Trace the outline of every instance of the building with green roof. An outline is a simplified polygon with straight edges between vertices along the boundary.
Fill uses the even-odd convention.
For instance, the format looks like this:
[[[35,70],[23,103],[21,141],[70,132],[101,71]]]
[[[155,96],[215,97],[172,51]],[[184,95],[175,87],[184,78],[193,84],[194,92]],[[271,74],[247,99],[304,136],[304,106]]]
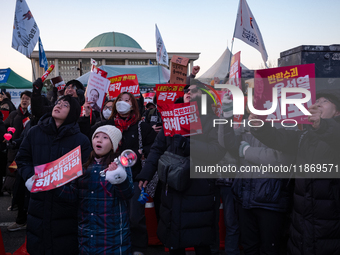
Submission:
[[[56,66],[49,76],[52,78],[60,75],[67,82],[72,79],[76,79],[91,70],[91,59],[97,60],[98,66],[108,65],[106,66],[123,66],[140,67],[144,66],[157,65],[156,56],[156,52],[150,52],[146,52],[136,40],[126,34],[118,32],[108,32],[97,35],[86,44],[85,48],[78,51],[48,51],[45,46],[45,53],[50,66],[52,64]],[[195,60],[199,58],[199,53],[177,52],[169,52],[168,50],[169,62],[174,54],[184,57],[189,58],[189,65],[188,72],[191,72]],[[32,72],[32,80],[42,76],[45,71],[39,65],[39,51],[33,51],[31,57],[36,77],[34,77]],[[149,38],[155,46],[155,51],[156,51],[155,37]],[[122,68],[122,70],[126,70],[126,68]]]

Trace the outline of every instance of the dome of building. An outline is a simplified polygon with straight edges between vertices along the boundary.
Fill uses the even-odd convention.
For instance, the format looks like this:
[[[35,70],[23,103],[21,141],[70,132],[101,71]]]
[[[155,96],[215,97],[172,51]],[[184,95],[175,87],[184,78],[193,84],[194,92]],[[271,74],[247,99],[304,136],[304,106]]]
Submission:
[[[89,42],[82,51],[94,51],[125,52],[146,52],[141,47],[134,39],[127,35],[122,33],[116,32],[108,32],[99,35],[95,37],[91,40]]]

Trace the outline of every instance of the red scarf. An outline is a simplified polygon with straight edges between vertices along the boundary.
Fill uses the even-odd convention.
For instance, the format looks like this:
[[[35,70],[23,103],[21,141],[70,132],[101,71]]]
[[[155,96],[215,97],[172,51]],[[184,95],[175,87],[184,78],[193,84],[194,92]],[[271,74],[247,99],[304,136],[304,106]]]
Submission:
[[[118,113],[115,117],[114,122],[116,127],[123,133],[123,131],[128,129],[131,125],[135,124],[137,120],[135,115],[130,116],[125,119],[121,118]]]

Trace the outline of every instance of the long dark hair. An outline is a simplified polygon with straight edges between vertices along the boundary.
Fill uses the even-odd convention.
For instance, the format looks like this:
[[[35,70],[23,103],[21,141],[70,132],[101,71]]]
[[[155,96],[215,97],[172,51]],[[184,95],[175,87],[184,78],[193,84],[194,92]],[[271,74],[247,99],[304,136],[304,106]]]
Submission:
[[[115,152],[114,153],[112,148],[107,154],[102,157],[101,158],[101,163],[104,167],[104,168],[108,167],[109,164],[114,161],[114,159],[118,157],[120,155],[120,151],[118,147],[118,150]],[[83,166],[86,170],[88,167],[88,166],[92,164],[95,160],[95,158],[99,158],[97,154],[96,154],[94,150],[90,153],[90,154],[89,158],[85,164],[83,164]]]
[[[134,114],[136,117],[137,122],[139,119],[140,121],[140,114],[137,100],[136,99],[133,94],[132,94],[128,92],[124,92],[120,93],[116,99],[115,99],[111,115],[109,118],[109,120],[114,119],[118,112],[116,108],[116,104],[122,96],[122,95],[126,94],[129,95],[132,105],[132,109],[130,112],[130,116]]]

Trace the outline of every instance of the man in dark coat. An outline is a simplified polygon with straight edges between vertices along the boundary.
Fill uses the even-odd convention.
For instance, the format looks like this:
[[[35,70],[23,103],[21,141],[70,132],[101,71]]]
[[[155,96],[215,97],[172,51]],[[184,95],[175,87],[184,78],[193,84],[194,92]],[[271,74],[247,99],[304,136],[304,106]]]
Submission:
[[[53,109],[52,114],[48,113],[42,117],[37,125],[31,128],[22,143],[16,158],[19,173],[23,178],[29,191],[32,187],[28,184],[33,180],[34,172],[34,167],[54,161],[75,148],[80,145],[81,149],[82,162],[86,162],[91,151],[91,145],[89,139],[80,132],[77,120],[80,114],[80,106],[77,100],[69,95],[60,98]],[[39,254],[78,254],[77,227],[77,204],[71,203],[64,201],[60,194],[62,187],[48,191],[33,193],[31,195],[28,211],[27,224],[27,250],[32,255]]]
[[[19,138],[29,120],[30,115],[28,111],[28,106],[30,105],[31,91],[25,91],[20,94],[20,105],[16,111],[12,111],[4,122],[6,130],[10,127],[14,127],[15,131],[12,136],[12,140],[15,140]],[[7,158],[6,179],[4,185],[4,191],[16,192],[14,184],[16,177],[16,171],[13,172],[9,167],[13,162],[18,151],[18,148],[8,148],[7,153]],[[11,209],[13,209],[14,205],[16,206],[16,197],[14,193],[14,197],[12,201]]]
[[[309,121],[313,123],[309,130],[297,131],[272,128],[269,123],[259,128],[252,130],[252,134],[263,143],[268,146],[286,153],[295,155],[297,168],[301,165],[304,169],[310,169],[314,166],[319,165],[323,166],[325,172],[321,173],[325,179],[312,178],[311,171],[303,176],[298,170],[298,175],[309,178],[296,178],[294,190],[294,203],[290,231],[290,238],[288,244],[288,254],[297,255],[317,255],[340,254],[340,180],[336,178],[330,179],[330,171],[335,172],[340,163],[340,90],[322,91],[318,93],[316,103],[309,108],[310,114]],[[255,115],[251,114],[249,119],[258,119]],[[252,121],[252,125],[260,125],[256,121]],[[331,170],[331,164],[333,164],[333,169]]]
[[[196,254],[211,254],[210,248],[215,236],[215,218],[218,208],[216,199],[217,191],[215,184],[215,179],[194,178],[189,181],[188,187],[182,192],[178,191],[163,183],[161,200],[160,217],[157,234],[163,244],[170,249],[170,254],[184,254],[184,248],[189,247],[195,247]],[[186,157],[191,157],[193,166],[198,166],[215,164],[225,155],[226,151],[219,143],[217,129],[213,128],[213,119],[217,118],[212,111],[211,107],[208,107],[208,114],[199,116],[201,121],[203,134],[196,135],[191,137],[184,137],[180,135],[169,136],[165,136],[163,129],[159,132],[149,154],[146,163],[141,172],[136,178],[140,180],[139,184],[140,188],[146,186],[156,172],[159,158],[167,151]],[[197,101],[198,109],[201,109],[200,99],[205,90],[203,90],[195,85],[191,85],[186,87],[183,99],[177,101],[177,103],[184,102]],[[224,135],[228,138],[225,144],[226,148],[230,146],[234,146],[235,139],[232,127],[229,134]],[[212,100],[208,94],[207,105],[211,105]]]

